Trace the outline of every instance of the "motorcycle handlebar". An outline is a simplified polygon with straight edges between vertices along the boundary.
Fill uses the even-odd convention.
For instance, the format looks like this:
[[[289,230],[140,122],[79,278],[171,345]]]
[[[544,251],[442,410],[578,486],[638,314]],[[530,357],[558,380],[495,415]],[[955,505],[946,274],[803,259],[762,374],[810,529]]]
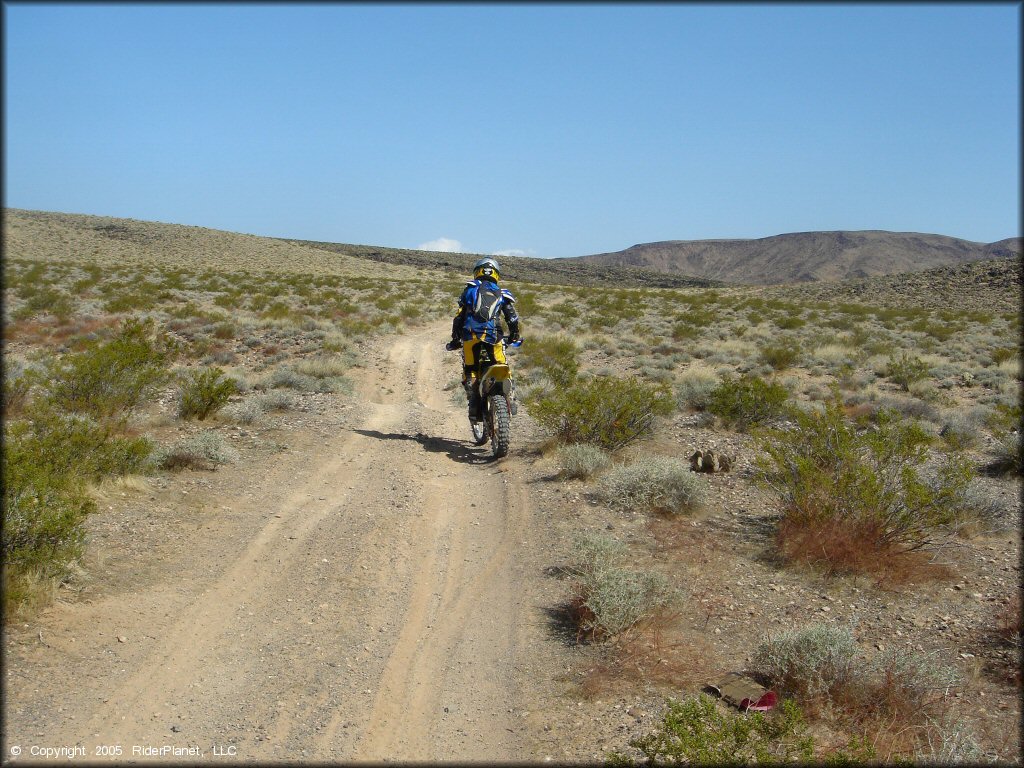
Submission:
[[[503,338],[500,342],[503,346],[517,348],[523,345],[523,339],[521,338],[513,342],[508,342]],[[460,348],[461,344],[450,342],[445,345],[446,350],[453,351]]]

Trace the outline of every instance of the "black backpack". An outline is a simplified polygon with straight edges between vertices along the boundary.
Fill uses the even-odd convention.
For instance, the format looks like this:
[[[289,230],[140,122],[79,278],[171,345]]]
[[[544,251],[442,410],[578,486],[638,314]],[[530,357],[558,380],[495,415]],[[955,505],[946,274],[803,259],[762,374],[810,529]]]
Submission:
[[[488,281],[478,285],[472,311],[475,318],[479,321],[485,323],[493,321],[498,313],[502,298],[500,287]]]

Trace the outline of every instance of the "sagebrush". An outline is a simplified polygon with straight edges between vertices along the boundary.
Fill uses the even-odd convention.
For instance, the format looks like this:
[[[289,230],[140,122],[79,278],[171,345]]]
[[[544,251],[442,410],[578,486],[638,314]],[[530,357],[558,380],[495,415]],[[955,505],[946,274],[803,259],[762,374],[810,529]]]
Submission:
[[[611,451],[621,448],[652,433],[657,416],[670,414],[674,407],[670,392],[664,384],[652,385],[632,379],[621,379],[609,376],[597,376],[585,382],[577,381],[570,386],[559,388],[529,404],[531,415],[544,427],[553,433],[563,443],[590,443]]]

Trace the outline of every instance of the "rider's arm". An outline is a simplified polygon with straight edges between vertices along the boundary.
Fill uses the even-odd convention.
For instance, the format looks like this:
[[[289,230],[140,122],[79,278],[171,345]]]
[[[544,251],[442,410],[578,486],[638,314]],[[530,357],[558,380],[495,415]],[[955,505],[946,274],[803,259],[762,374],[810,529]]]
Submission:
[[[505,299],[502,303],[501,310],[509,330],[510,341],[515,342],[520,338],[519,318],[514,306],[515,299],[510,292],[503,290],[502,292]]]
[[[462,329],[469,312],[469,306],[466,299],[467,297],[468,286],[460,296],[458,303],[458,311],[453,319],[452,332],[452,341],[460,341],[462,337]]]
[[[455,316],[453,319],[452,330],[452,340],[455,341],[461,340],[462,331],[466,316],[465,308],[462,308]]]

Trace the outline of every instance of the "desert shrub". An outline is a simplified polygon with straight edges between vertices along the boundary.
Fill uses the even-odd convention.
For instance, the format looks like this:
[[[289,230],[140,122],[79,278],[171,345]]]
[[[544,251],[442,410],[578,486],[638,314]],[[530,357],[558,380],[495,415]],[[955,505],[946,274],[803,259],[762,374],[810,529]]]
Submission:
[[[896,412],[907,419],[928,421],[938,424],[941,420],[941,415],[935,405],[917,398],[897,397],[886,395],[877,398],[878,410],[887,410]]]
[[[851,681],[856,671],[857,644],[849,627],[819,624],[784,632],[774,640],[770,638],[759,644],[752,657],[752,667],[767,678],[780,693],[809,698],[823,698],[837,692]]]
[[[1021,423],[1021,407],[1019,403],[1009,404],[999,402],[995,404],[985,421],[986,426],[990,429],[996,442],[992,450],[994,458],[985,468],[988,474],[1021,476],[1023,463],[1020,431]]]
[[[283,320],[292,316],[292,309],[287,303],[280,301],[275,301],[266,308],[262,313],[262,317],[274,320]]]
[[[281,388],[293,389],[301,391],[312,391],[316,389],[318,383],[317,380],[310,376],[302,374],[290,367],[280,367],[274,371],[263,383],[263,388],[269,387],[274,389]]]
[[[885,376],[898,385],[905,391],[909,391],[911,384],[926,379],[929,374],[929,366],[918,357],[903,351],[898,359],[894,355],[887,360]]]
[[[991,624],[994,628],[994,633],[1000,642],[1011,646],[1020,647],[1022,642],[1022,630],[1024,630],[1024,613],[1022,613],[1022,599],[1020,590],[1015,590],[1011,597],[997,609]],[[1018,669],[1018,678],[1020,673]]]
[[[990,764],[1000,762],[998,755],[986,754],[962,719],[953,715],[948,715],[938,722],[933,721],[925,732],[923,742],[911,757],[913,763],[923,765],[944,765],[948,764],[971,765]]]
[[[103,311],[111,314],[137,312],[151,309],[156,305],[155,296],[139,291],[123,291],[103,303]]]
[[[630,741],[630,745],[643,755],[642,765],[720,765],[807,763],[814,754],[814,739],[808,733],[799,707],[792,701],[784,700],[778,709],[770,713],[746,713],[723,709],[708,695],[703,693],[680,701],[669,699],[667,709],[656,731]],[[636,761],[627,755],[613,751],[607,760],[610,765],[637,765]]]
[[[687,316],[673,326],[671,336],[674,341],[681,341],[695,338],[702,334],[703,326],[703,321],[695,317],[691,317]]]
[[[676,514],[690,510],[699,502],[701,485],[689,465],[671,457],[637,457],[631,464],[613,468],[604,474],[598,486],[598,495],[615,509],[626,510],[638,508],[647,508]]]
[[[944,400],[944,398],[936,383],[929,379],[925,379],[910,383],[906,391],[913,396],[927,403],[938,403]]]
[[[886,714],[912,717],[921,712],[933,708],[941,709],[941,703],[949,698],[950,694],[964,684],[964,679],[956,667],[942,659],[937,651],[920,652],[905,648],[895,647],[884,651],[872,659],[863,672],[867,679],[869,707],[882,709]]]
[[[849,628],[820,624],[788,632],[760,644],[753,655],[751,665],[778,691],[815,705],[830,703],[839,722],[863,731],[876,731],[875,746],[884,747],[889,755],[911,755],[927,743],[935,746],[951,735],[949,727],[953,692],[964,684],[959,669],[935,652],[925,653],[903,648],[888,649],[864,661]],[[851,756],[844,751],[833,757],[849,760]]]
[[[8,594],[9,588],[20,594],[19,584],[30,572],[48,579],[63,577],[71,564],[80,556],[84,537],[83,523],[86,517],[95,510],[95,503],[88,495],[80,478],[73,475],[57,475],[33,463],[10,458],[11,448],[9,443],[4,454],[3,557],[5,603],[23,596]]]
[[[626,546],[620,541],[601,533],[584,533],[574,539],[573,550],[576,565],[573,570],[577,577],[573,611],[580,635],[599,641],[620,635],[653,616],[672,602],[673,594],[666,581],[660,574],[625,568]]]
[[[217,339],[224,340],[235,338],[237,331],[235,324],[228,321],[223,321],[216,324],[212,331],[212,336]]]
[[[329,332],[322,341],[321,347],[324,352],[330,352],[350,354],[352,349],[351,341],[345,336],[338,332]]]
[[[761,346],[759,357],[760,360],[774,369],[780,371],[793,366],[800,358],[802,353],[800,347],[796,344],[792,342],[785,342],[777,344]]]
[[[83,521],[96,507],[85,489],[85,482],[135,471],[141,467],[151,451],[149,440],[118,435],[111,424],[72,413],[62,413],[36,403],[25,410],[25,417],[4,423],[3,480],[3,524],[4,604],[13,608],[30,600],[32,593],[30,583],[64,578],[79,555],[84,538]]]
[[[998,476],[1021,476],[1024,463],[1024,457],[1020,432],[1005,432],[996,436],[996,441],[991,450],[994,459],[985,467],[986,473]]]
[[[117,335],[109,341],[94,340],[86,343],[82,351],[49,361],[40,380],[44,399],[57,409],[81,412],[98,417],[108,417],[131,410],[168,377],[168,366],[176,351],[170,339],[164,334],[156,331],[153,322],[130,319],[123,323]]]
[[[621,565],[625,558],[627,550],[626,546],[622,541],[606,534],[598,532],[582,532],[573,539],[572,546],[573,558],[576,565],[575,571],[581,576],[588,577],[600,570]]]
[[[1017,350],[1007,347],[999,347],[992,350],[991,355],[992,362],[997,366],[1012,359],[1017,354]]]
[[[64,321],[68,319],[73,315],[76,308],[76,301],[67,293],[49,286],[43,286],[28,294],[25,302],[14,314],[14,319],[25,319],[44,312]]]
[[[802,327],[807,323],[804,319],[796,315],[790,315],[775,319],[774,324],[779,328],[785,330],[794,330]]]
[[[579,367],[579,348],[571,337],[557,335],[533,337],[520,348],[517,356],[525,368],[539,371],[557,387],[568,387],[575,381]]]
[[[785,387],[773,382],[767,382],[758,376],[744,376],[739,378],[730,378],[723,381],[711,393],[707,408],[709,412],[717,416],[728,426],[744,431],[751,427],[780,417],[785,414],[789,392]]]
[[[278,390],[263,393],[257,401],[264,410],[271,411],[285,411],[294,408],[295,404],[295,398],[291,394]]]
[[[179,417],[184,419],[195,418],[203,420],[222,408],[239,389],[235,379],[225,378],[223,370],[216,368],[205,368],[191,371],[182,378],[179,388],[177,413]]]
[[[302,360],[295,364],[294,370],[303,375],[318,379],[334,378],[341,377],[350,368],[350,364],[341,356],[331,356],[327,357],[318,357]]]
[[[904,648],[894,648],[883,651],[860,666],[856,676],[833,695],[843,719],[867,731],[875,731],[875,744],[897,760],[914,756],[936,758],[955,755],[980,757],[981,753],[967,728],[956,725],[955,695],[960,695],[964,681],[959,669],[938,651],[922,652]]]
[[[339,393],[352,394],[354,391],[354,385],[352,381],[346,377],[338,376],[315,380],[313,391],[320,393]]]
[[[854,363],[860,356],[860,351],[852,346],[836,343],[829,343],[814,347],[811,356],[815,361],[831,367],[840,375],[848,376],[853,373]]]
[[[260,398],[249,398],[242,401],[226,406],[222,411],[222,415],[230,421],[241,424],[254,424],[259,422],[262,418],[265,412],[264,406]]]
[[[587,444],[571,444],[558,447],[557,459],[561,469],[561,475],[566,478],[573,479],[587,479],[610,466],[611,460],[608,454],[598,446]]]
[[[682,373],[679,378],[676,391],[676,398],[678,403],[683,406],[687,406],[699,410],[704,410],[709,405],[712,393],[720,382],[720,378],[713,371],[703,368],[693,368]]]
[[[215,348],[201,361],[205,364],[215,364],[228,365],[237,361],[237,355],[233,350],[221,348]]]
[[[951,449],[962,450],[975,446],[978,442],[980,437],[979,429],[976,422],[963,413],[957,412],[952,414],[939,432],[940,436]]]
[[[151,443],[144,437],[129,437],[118,434],[117,425],[96,420],[84,415],[59,412],[44,405],[30,407],[26,413],[26,418],[13,421],[5,425],[5,460],[11,461],[11,466],[31,465],[43,472],[59,476],[74,476],[92,480],[135,472],[144,465],[152,449]]]
[[[666,581],[660,574],[617,567],[611,567],[598,570],[584,583],[583,602],[588,612],[579,629],[597,639],[609,638],[620,635],[651,616],[660,608],[667,606],[670,600],[670,591]]]
[[[226,442],[221,434],[213,430],[208,430],[183,439],[170,446],[165,446],[154,451],[152,461],[158,468],[175,470],[183,468],[214,469],[219,465],[232,463],[238,460],[238,452]]]
[[[650,434],[653,429],[656,416],[669,414],[673,407],[668,388],[663,384],[653,385],[632,379],[598,376],[584,382],[578,381],[569,386],[558,388],[531,403],[531,414],[539,424],[554,433],[559,440],[565,443],[587,443],[597,445],[608,450],[615,450]]]
[[[2,398],[2,412],[5,419],[20,412],[27,403],[31,386],[31,377],[27,375],[26,369],[20,362],[7,359],[3,365]]]
[[[846,421],[837,394],[819,411],[793,411],[794,428],[763,430],[756,440],[765,453],[758,461],[763,479],[781,495],[783,510],[779,542],[785,556],[815,557],[832,568],[868,551],[867,562],[877,562],[880,553],[918,549],[933,543],[935,532],[953,522],[971,478],[968,466],[956,456],[942,465],[936,478],[926,479],[921,472],[931,438],[916,422],[905,422],[895,412],[882,409],[875,413],[873,426],[862,420],[859,427]],[[809,549],[787,549],[787,538],[791,544],[815,542]]]

